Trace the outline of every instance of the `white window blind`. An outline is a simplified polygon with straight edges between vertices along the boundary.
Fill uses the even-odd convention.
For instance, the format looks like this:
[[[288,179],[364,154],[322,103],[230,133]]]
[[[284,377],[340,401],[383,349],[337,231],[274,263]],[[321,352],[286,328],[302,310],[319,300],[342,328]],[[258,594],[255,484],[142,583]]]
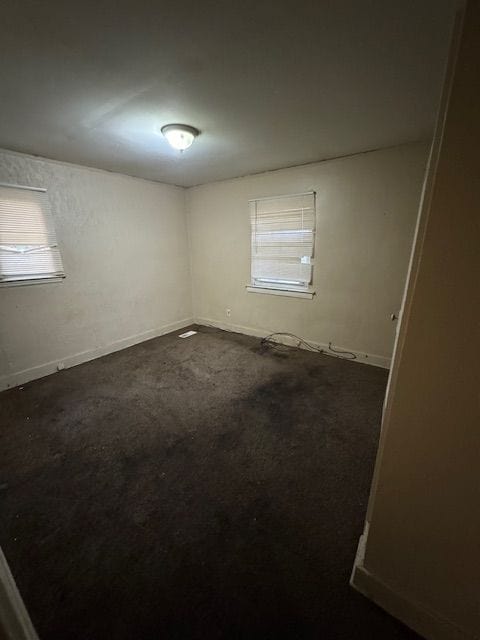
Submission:
[[[315,192],[259,199],[250,201],[251,229],[251,275],[252,285],[256,287],[290,290],[308,290],[312,280],[312,270],[314,250],[316,213],[315,208]]]
[[[27,283],[33,281],[64,277],[62,261],[56,238],[51,210],[46,190],[12,185],[0,185],[0,283]]]

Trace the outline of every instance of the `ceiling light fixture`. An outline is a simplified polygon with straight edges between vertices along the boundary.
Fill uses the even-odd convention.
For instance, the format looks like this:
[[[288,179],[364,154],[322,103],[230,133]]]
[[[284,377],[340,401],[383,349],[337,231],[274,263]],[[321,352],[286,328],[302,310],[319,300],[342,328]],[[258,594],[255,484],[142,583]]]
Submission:
[[[162,127],[161,132],[165,137],[169,143],[174,149],[182,151],[190,147],[194,140],[199,134],[199,130],[191,126],[179,124],[170,124]]]

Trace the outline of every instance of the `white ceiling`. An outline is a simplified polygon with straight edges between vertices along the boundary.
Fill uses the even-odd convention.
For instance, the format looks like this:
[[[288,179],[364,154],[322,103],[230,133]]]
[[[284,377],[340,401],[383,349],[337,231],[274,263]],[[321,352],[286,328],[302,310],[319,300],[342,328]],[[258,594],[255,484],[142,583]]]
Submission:
[[[454,0],[218,0],[175,0],[106,0],[69,2],[65,0],[3,0],[0,24],[0,147],[186,186],[427,138],[431,135],[443,74],[453,16]],[[157,130],[171,121],[191,124],[203,132],[191,148],[182,154],[173,151]]]

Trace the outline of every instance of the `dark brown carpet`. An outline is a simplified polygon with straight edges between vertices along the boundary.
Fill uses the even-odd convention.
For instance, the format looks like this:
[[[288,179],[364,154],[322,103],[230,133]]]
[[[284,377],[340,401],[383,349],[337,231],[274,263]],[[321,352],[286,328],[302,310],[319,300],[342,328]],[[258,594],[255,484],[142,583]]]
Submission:
[[[1,509],[0,542],[42,640],[272,639],[355,638],[381,639],[417,637],[350,588],[348,582],[364,517],[376,450],[387,371],[294,349],[283,352],[261,348],[259,339],[202,328],[197,336],[183,340],[173,333],[0,394],[0,491]]]

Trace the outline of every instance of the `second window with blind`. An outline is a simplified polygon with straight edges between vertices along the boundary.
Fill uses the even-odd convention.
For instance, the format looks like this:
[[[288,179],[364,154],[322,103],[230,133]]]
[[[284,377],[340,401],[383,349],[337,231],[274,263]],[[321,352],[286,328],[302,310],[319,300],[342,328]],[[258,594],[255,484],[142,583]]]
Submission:
[[[0,286],[38,283],[56,281],[64,277],[62,261],[56,238],[52,213],[46,189],[3,184],[0,187]]]
[[[304,193],[250,200],[251,238],[251,290],[278,292],[297,292],[312,293],[312,286],[316,217],[315,191]]]

